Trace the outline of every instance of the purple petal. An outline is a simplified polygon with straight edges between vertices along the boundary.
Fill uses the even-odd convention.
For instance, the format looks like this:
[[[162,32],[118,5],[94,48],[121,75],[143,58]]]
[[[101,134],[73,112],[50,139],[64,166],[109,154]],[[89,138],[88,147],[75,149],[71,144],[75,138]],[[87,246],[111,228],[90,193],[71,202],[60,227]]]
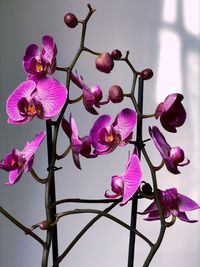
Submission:
[[[111,125],[111,117],[108,115],[102,115],[96,120],[90,132],[90,135],[92,140],[92,144],[95,149],[99,152],[102,152],[108,149],[107,145],[104,145],[99,142],[99,133],[102,128],[105,128]]]
[[[121,205],[124,205],[134,194],[137,190],[141,182],[142,173],[139,159],[137,155],[133,154],[130,159],[130,161],[124,175],[123,176],[124,186],[123,199],[121,203]]]
[[[199,221],[197,220],[190,220],[187,216],[185,212],[179,212],[178,216],[177,216],[180,220],[190,223],[194,223]]]
[[[64,117],[62,120],[62,127],[64,131],[67,135],[69,139],[71,139],[72,131],[70,124]]]
[[[111,185],[112,191],[117,194],[120,195],[124,194],[123,193],[124,184],[123,181],[123,177],[121,176],[114,175],[116,176],[112,176]]]
[[[56,45],[52,37],[47,35],[45,35],[44,37],[43,35],[42,42],[42,47],[43,45],[42,53],[42,57],[44,60],[45,61],[50,63],[51,64],[57,53],[57,50]]]
[[[111,194],[107,193],[107,190],[104,195],[106,198],[112,199],[116,198],[122,194],[116,194],[118,193],[114,194]]]
[[[180,194],[178,194],[179,198],[178,203],[178,207],[181,212],[189,211],[197,209],[199,209],[200,207],[197,203],[188,197],[184,195]]]
[[[120,134],[122,140],[126,139],[131,133],[136,123],[137,119],[137,113],[134,111],[130,109],[126,108],[127,109],[123,109],[117,116],[113,124],[114,129]]]
[[[32,44],[28,46],[25,52],[24,59],[23,57],[23,62],[24,68],[26,72],[30,72],[31,64],[31,60],[35,58],[36,57],[40,57],[40,52],[39,48],[36,44]]]
[[[3,160],[0,161],[0,169],[4,169],[5,171],[9,171],[14,170],[18,167],[17,160],[15,154],[15,149],[13,149],[12,153],[6,154]]]
[[[18,102],[23,98],[30,98],[31,95],[35,89],[36,85],[34,81],[29,80],[22,83],[14,90],[7,100],[6,107],[7,113],[9,118],[9,122],[12,123],[13,121],[17,123],[23,123],[27,121],[27,119],[30,120],[30,118],[25,118],[22,116],[21,115],[18,108]]]
[[[167,143],[165,138],[160,131],[156,126],[153,126],[151,129],[149,126],[149,131],[151,138],[152,138],[155,145],[158,150],[163,158],[169,157],[169,153],[171,149],[170,145]]]
[[[22,169],[18,169],[11,171],[10,171],[9,176],[9,180],[8,183],[7,181],[5,185],[12,185],[16,183],[21,177],[23,173],[23,167]]]
[[[72,132],[71,139],[72,149],[75,154],[79,154],[81,150],[82,145],[82,141],[80,139],[78,135],[78,131],[75,121],[72,117],[71,115],[70,117],[70,124]]]
[[[46,132],[44,131],[42,132],[41,132],[37,135],[35,137],[30,143],[28,141],[26,144],[22,152],[21,152],[25,157],[27,162],[29,162],[34,155],[38,148],[42,142],[46,134]],[[32,166],[29,165],[28,170],[29,171]]]
[[[73,153],[72,152],[73,160],[75,164],[78,169],[81,169],[80,161],[79,156],[79,154]]]
[[[151,203],[143,212],[139,212],[139,214],[143,215],[153,212],[158,211],[157,205],[156,205],[155,201]]]
[[[148,217],[147,217],[143,219],[147,221],[160,220],[160,216],[159,211],[153,211],[149,213]]]
[[[66,100],[67,96],[67,90],[65,86],[61,83],[55,79],[51,77],[52,78],[45,78],[40,80],[37,85],[37,91],[34,95],[36,99],[42,103],[44,112],[44,119],[49,119],[53,117],[58,114],[61,110]]]

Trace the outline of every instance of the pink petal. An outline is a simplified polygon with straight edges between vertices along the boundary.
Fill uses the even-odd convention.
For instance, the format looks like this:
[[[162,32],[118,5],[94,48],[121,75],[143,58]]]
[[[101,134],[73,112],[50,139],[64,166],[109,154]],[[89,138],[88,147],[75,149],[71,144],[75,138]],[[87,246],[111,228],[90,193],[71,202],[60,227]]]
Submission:
[[[9,181],[4,185],[12,185],[16,183],[21,177],[23,173],[23,169],[15,169],[17,170],[10,171],[9,176]]]
[[[15,122],[24,123],[26,122],[27,118],[22,117],[19,112],[18,105],[17,105],[19,100],[23,97],[28,98],[26,99],[30,98],[31,95],[35,89],[36,85],[34,81],[30,80],[29,80],[20,84],[12,93],[7,99],[6,108],[9,119],[9,123]],[[30,120],[29,118],[28,120]]]
[[[67,90],[65,86],[54,78],[50,77],[51,78],[45,78],[40,80],[37,85],[37,93],[34,95],[37,99],[39,101],[42,103],[44,111],[44,119],[49,119],[53,117],[59,113],[65,103],[67,96]]]
[[[190,220],[187,216],[185,212],[180,212],[177,217],[181,220],[189,223],[194,223],[199,221],[197,220]]]
[[[92,144],[97,151],[99,152],[107,150],[108,148],[107,146],[100,143],[99,142],[99,131],[103,128],[105,128],[111,125],[111,117],[108,115],[102,115],[96,120],[90,132],[90,135],[92,140]]]
[[[133,154],[130,160],[130,162],[123,177],[124,185],[123,199],[121,203],[121,205],[124,205],[134,194],[137,190],[141,182],[142,173],[140,165],[140,161],[137,155]]]
[[[126,139],[131,133],[136,123],[137,119],[137,113],[134,111],[130,109],[126,108],[127,109],[123,109],[117,116],[113,124],[115,130],[118,131],[121,136],[122,140]]]
[[[180,194],[178,194],[179,198],[178,203],[178,207],[181,212],[189,211],[197,209],[199,209],[200,207],[197,203],[188,197],[184,195]]]
[[[35,137],[30,143],[28,141],[26,144],[22,152],[21,152],[25,157],[27,162],[31,159],[37,150],[44,138],[46,134],[46,132],[44,131],[42,132],[41,132],[37,135]],[[29,166],[29,170],[30,168],[32,166]]]

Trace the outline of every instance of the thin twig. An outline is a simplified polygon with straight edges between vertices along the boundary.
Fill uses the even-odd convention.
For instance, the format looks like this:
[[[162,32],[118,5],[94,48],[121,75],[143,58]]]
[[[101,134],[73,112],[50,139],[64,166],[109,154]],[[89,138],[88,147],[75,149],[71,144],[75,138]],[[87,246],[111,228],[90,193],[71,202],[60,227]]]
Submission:
[[[44,248],[46,247],[46,243],[37,235],[28,228],[26,227],[20,222],[10,214],[4,209],[1,206],[0,208],[0,212],[10,221],[19,228],[27,235],[29,235],[39,242]]]

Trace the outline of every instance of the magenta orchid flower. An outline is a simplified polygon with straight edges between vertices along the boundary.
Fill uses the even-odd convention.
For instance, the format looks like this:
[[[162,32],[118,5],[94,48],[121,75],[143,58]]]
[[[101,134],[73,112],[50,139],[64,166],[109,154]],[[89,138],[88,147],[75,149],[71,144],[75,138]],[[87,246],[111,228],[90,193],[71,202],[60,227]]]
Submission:
[[[92,158],[97,157],[97,154],[92,154],[91,151],[91,140],[90,136],[87,136],[80,138],[78,134],[78,131],[76,123],[71,114],[70,116],[69,123],[67,120],[63,118],[62,123],[62,127],[65,133],[66,133],[70,140],[71,144],[73,160],[77,168],[81,169],[79,154],[87,158]]]
[[[23,60],[24,69],[29,74],[28,78],[37,81],[42,78],[44,78],[47,74],[51,74],[55,72],[56,66],[56,60],[57,48],[55,43],[52,37],[47,35],[46,35],[42,37],[42,52],[36,44],[32,44],[27,47]]]
[[[164,191],[160,190],[159,191],[159,197],[160,203],[163,209],[164,217],[167,218],[171,216],[171,215],[178,218],[183,221],[190,223],[193,223],[198,221],[196,220],[191,220],[187,218],[186,212],[191,211],[197,209],[199,209],[200,207],[197,203],[188,197],[179,193],[178,193],[176,188],[171,188]],[[148,214],[148,218],[143,219],[148,221],[159,220],[160,216],[158,208],[155,202],[155,201],[148,207],[146,208],[144,212],[138,213],[142,215]]]
[[[176,127],[179,127],[183,125],[185,121],[186,117],[186,112],[181,102],[184,98],[183,95],[176,93],[169,95],[163,102],[159,104],[155,112],[155,117],[157,120],[160,116],[160,121],[164,129],[170,132],[177,132]]]
[[[136,123],[137,119],[137,113],[134,111],[128,108],[126,108],[121,111],[117,116],[114,122],[112,124],[111,119],[112,118],[108,115],[103,115],[98,118],[94,124],[90,132],[90,135],[92,140],[92,144],[98,154],[107,154],[113,151],[118,146],[124,146],[128,144],[132,137],[132,131]]]
[[[80,88],[81,86],[83,93],[83,103],[86,110],[91,113],[95,115],[98,115],[98,113],[94,107],[100,108],[100,106],[108,103],[109,102],[109,98],[105,101],[101,101],[103,97],[102,91],[99,85],[95,85],[90,88],[86,85],[82,77],[76,73],[76,75],[72,75],[74,81],[76,79],[75,83],[79,85]]]
[[[154,143],[156,147],[160,153],[163,159],[168,170],[169,171],[174,174],[178,174],[181,172],[178,170],[178,166],[182,167],[183,166],[187,165],[190,161],[187,159],[188,160],[184,163],[182,163],[184,160],[185,159],[184,152],[180,147],[172,147],[167,143],[165,138],[160,131],[156,126],[153,126],[151,129],[149,126],[149,132]]]
[[[37,84],[32,80],[26,81],[20,84],[13,92],[9,97],[7,101],[6,107],[8,116],[8,123],[15,124],[23,124],[28,122],[34,118],[35,116],[41,119],[45,120],[50,119],[58,114],[61,110],[66,100],[67,96],[67,91],[65,86],[61,83],[55,79],[51,77],[52,78],[44,78],[40,80]]]
[[[126,204],[130,198],[134,195],[140,185],[141,181],[142,173],[140,165],[140,161],[138,155],[134,153],[133,152],[132,156],[128,155],[128,160],[124,173],[120,176],[114,175],[116,176],[112,176],[111,187],[114,194],[110,195],[106,190],[105,195],[105,197],[108,198],[112,199],[118,197],[118,196],[122,196],[122,201],[120,204],[121,206]]]
[[[0,161],[0,169],[4,169],[5,171],[9,171],[9,179],[6,185],[12,185],[16,183],[21,177],[23,173],[26,173],[30,171],[32,167],[34,159],[34,156],[37,150],[44,138],[46,133],[42,132],[35,136],[35,137],[31,142],[27,142],[23,150],[21,151],[15,148],[12,151],[12,152],[6,155],[3,160]]]

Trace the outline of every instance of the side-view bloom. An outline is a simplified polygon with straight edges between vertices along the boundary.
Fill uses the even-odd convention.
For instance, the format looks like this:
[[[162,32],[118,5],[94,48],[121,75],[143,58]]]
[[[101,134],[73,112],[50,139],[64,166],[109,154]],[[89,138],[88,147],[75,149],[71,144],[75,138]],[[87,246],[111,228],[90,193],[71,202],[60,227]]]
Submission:
[[[174,93],[166,97],[166,98],[163,102],[159,104],[155,112],[155,117],[157,120],[160,116],[160,121],[164,129],[170,132],[177,132],[176,127],[179,127],[183,125],[185,121],[186,117],[186,112],[181,102],[182,102],[183,98],[184,98],[183,95],[182,95],[178,93]]]
[[[128,156],[128,160],[124,173],[120,176],[114,175],[116,176],[112,176],[111,187],[114,194],[109,194],[106,190],[105,194],[105,198],[115,198],[119,196],[122,196],[122,201],[120,204],[121,206],[127,203],[130,198],[134,195],[141,183],[142,171],[140,166],[140,162],[139,158],[137,154],[133,153],[130,157],[130,153]]]
[[[87,158],[92,158],[97,157],[97,154],[92,154],[91,151],[91,140],[90,136],[87,136],[80,138],[78,134],[78,131],[76,123],[71,114],[70,117],[69,122],[64,118],[63,117],[62,123],[62,127],[65,133],[66,133],[70,140],[72,151],[73,160],[77,168],[81,169],[79,154]]]
[[[92,144],[95,149],[96,153],[101,154],[107,154],[113,151],[118,146],[124,146],[128,144],[132,137],[132,132],[137,120],[137,114],[134,110],[127,108],[125,108],[117,115],[114,122],[112,124],[111,120],[112,120],[110,116],[108,115],[103,115],[98,118],[95,122],[90,132],[90,135],[92,140]]]
[[[184,160],[185,159],[184,152],[180,147],[172,147],[167,143],[165,138],[158,128],[155,126],[154,125],[151,129],[149,126],[149,132],[152,139],[156,147],[160,153],[162,157],[169,172],[173,173],[174,174],[178,174],[181,172],[178,170],[178,166],[182,167],[183,166],[187,165],[190,161],[187,159],[188,160],[184,163],[182,163]]]
[[[7,154],[0,162],[0,169],[4,169],[5,171],[9,171],[9,179],[6,185],[12,185],[16,183],[21,177],[23,173],[26,173],[31,170],[33,164],[34,158],[34,156],[37,150],[44,138],[46,134],[44,131],[35,136],[35,137],[31,142],[27,142],[23,150],[19,151],[18,149],[14,148],[11,153]]]
[[[103,53],[96,57],[95,64],[97,69],[102,72],[106,73],[110,73],[112,70],[114,66],[114,62],[112,57],[111,56],[108,52],[104,53]]]
[[[95,115],[98,115],[98,113],[94,107],[100,108],[100,106],[108,103],[109,102],[109,98],[105,101],[101,101],[103,97],[102,91],[99,85],[95,85],[90,88],[85,83],[82,77],[76,73],[77,74],[73,77],[77,80],[76,84],[82,85],[81,86],[83,93],[83,103],[86,110],[91,113]]]
[[[38,118],[46,120],[52,118],[58,114],[62,108],[66,100],[67,96],[67,90],[65,86],[61,83],[55,79],[51,77],[48,78],[44,78],[40,80],[37,84],[32,80],[26,81],[20,84],[12,93],[7,100],[6,107],[7,112],[8,116],[8,123],[15,124],[23,124],[28,122],[33,119],[36,115]]]
[[[163,191],[161,190],[158,191],[159,197],[160,202],[163,209],[164,217],[167,218],[171,216],[171,215],[178,218],[183,221],[191,223],[197,222],[197,220],[191,220],[187,217],[186,212],[191,211],[197,209],[199,209],[200,207],[197,203],[188,197],[179,193],[178,193],[176,188],[171,188]],[[138,213],[142,215],[148,214],[148,218],[143,219],[149,221],[158,220],[160,219],[159,210],[154,200],[153,204],[152,202],[148,208],[143,212]]]
[[[46,35],[42,37],[42,52],[36,44],[32,44],[28,46],[25,52],[25,54],[23,58],[23,63],[25,71],[28,73],[28,78],[37,81],[42,78],[46,76],[47,74],[51,74],[55,72],[56,66],[56,60],[57,48],[53,38],[48,35]]]

